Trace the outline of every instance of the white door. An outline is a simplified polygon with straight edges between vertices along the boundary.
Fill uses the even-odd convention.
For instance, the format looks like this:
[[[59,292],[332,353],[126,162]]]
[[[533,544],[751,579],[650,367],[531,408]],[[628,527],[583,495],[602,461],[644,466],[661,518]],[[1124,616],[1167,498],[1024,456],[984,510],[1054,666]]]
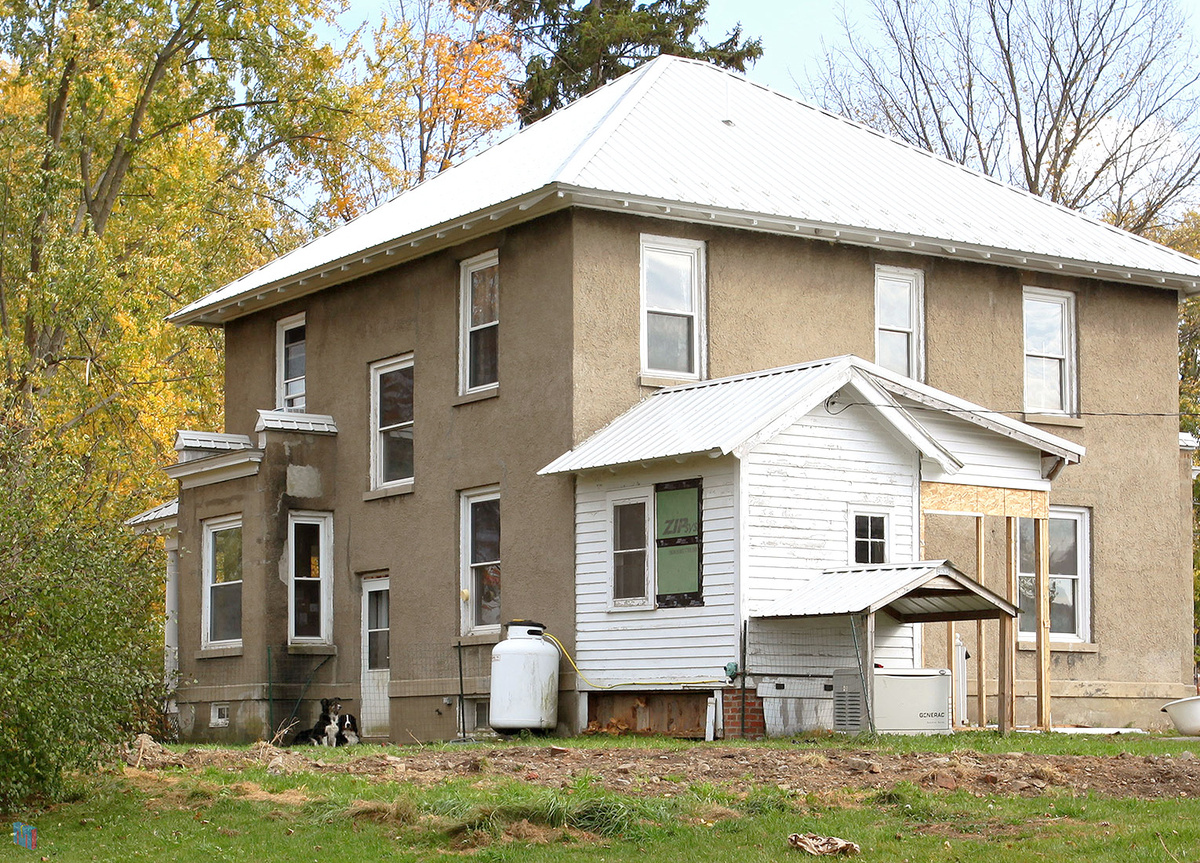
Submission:
[[[362,654],[360,732],[363,737],[388,737],[390,732],[388,687],[390,670],[389,578],[379,578],[363,581],[362,628]]]

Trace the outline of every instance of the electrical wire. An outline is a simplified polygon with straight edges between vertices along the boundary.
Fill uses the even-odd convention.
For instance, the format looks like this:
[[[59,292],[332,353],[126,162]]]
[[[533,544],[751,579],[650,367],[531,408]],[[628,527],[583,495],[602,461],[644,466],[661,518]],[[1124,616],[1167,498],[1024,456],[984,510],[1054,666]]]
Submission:
[[[595,689],[602,690],[612,689],[623,686],[651,686],[674,685],[692,685],[723,684],[727,682],[725,678],[706,680],[682,681],[627,681],[604,685],[595,683],[587,678],[579,668],[569,651],[565,647],[555,636],[547,631],[543,631],[543,636],[553,642],[566,658],[580,679]]]

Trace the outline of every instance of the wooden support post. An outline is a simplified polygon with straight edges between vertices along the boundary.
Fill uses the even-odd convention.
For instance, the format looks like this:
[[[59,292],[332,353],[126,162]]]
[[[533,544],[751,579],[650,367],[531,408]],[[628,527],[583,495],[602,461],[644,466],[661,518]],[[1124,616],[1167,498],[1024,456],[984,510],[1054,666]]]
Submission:
[[[1034,539],[1036,570],[1034,589],[1036,600],[1036,676],[1037,724],[1040,729],[1048,732],[1051,728],[1050,683],[1050,662],[1049,639],[1050,631],[1049,606],[1049,518],[1036,518],[1034,522]]]
[[[875,716],[874,682],[875,672],[875,612],[870,612],[866,618],[866,634],[867,678],[868,691],[866,695],[869,707],[868,709],[869,727],[872,734],[876,733],[877,728]]]
[[[1015,620],[1003,614],[999,622],[999,662],[997,720],[998,729],[1003,735],[1013,731],[1015,716]],[[1017,565],[1016,546],[1018,525],[1016,517],[1006,516],[1006,597],[1011,604],[1017,604]]]
[[[986,700],[987,696],[986,655],[984,635],[984,621],[980,620],[976,625],[976,651],[977,707],[977,723],[980,728],[985,728],[987,724]],[[976,518],[976,539],[977,547],[976,580],[981,586],[985,586],[985,550],[984,515],[980,514]]]

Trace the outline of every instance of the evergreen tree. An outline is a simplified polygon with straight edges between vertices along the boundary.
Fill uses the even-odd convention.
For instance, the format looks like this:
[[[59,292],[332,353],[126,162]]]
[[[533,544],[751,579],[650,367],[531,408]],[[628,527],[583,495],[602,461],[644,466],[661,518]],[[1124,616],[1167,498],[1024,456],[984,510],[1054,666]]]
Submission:
[[[504,0],[502,10],[512,21],[518,35],[533,52],[526,65],[526,79],[521,88],[521,124],[529,124],[663,53],[705,60],[741,72],[762,55],[761,39],[743,39],[740,25],[733,28],[722,41],[712,45],[696,34],[705,23],[708,0],[653,0],[636,4],[633,0],[590,0],[580,8],[571,0]]]

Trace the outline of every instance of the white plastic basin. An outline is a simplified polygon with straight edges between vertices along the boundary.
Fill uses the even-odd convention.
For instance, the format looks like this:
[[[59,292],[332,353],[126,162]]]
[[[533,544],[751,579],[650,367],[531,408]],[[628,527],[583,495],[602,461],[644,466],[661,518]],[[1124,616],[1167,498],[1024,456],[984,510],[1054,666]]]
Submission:
[[[1161,709],[1169,716],[1176,728],[1181,734],[1189,736],[1200,736],[1200,696],[1193,696],[1168,703]]]

